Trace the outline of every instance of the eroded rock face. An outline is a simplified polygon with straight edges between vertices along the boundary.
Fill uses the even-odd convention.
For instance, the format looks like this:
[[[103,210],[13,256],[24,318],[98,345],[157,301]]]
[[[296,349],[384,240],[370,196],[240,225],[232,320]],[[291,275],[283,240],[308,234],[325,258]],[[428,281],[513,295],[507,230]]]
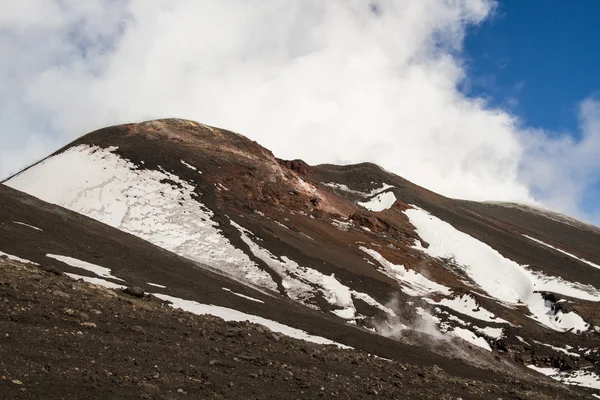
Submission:
[[[284,160],[278,159],[279,163],[286,168],[291,170],[301,175],[310,175],[312,172],[311,168],[308,164],[301,160]]]

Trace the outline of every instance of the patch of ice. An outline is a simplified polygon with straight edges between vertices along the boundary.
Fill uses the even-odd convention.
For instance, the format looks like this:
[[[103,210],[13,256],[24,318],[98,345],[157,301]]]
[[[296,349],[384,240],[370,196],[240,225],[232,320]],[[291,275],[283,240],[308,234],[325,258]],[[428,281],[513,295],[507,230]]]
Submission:
[[[247,281],[271,289],[277,288],[269,274],[262,270],[241,250],[233,246],[220,230],[218,224],[212,220],[214,213],[198,200],[198,194],[194,185],[165,170],[138,169],[136,165],[107,149],[103,149],[96,146],[78,145],[42,162],[10,179],[6,184],[42,199],[80,213],[132,234],[177,254],[220,270],[238,279]]]
[[[39,265],[38,263],[25,259],[0,251],[0,256],[5,256],[10,260],[17,261],[23,263],[35,265]]]
[[[223,287],[222,289],[235,295],[239,297],[243,298],[259,303],[264,303],[264,301],[239,293],[235,292],[228,288]]]
[[[85,276],[72,273],[66,273],[64,274],[76,280],[82,279],[83,281],[111,289],[125,289],[126,286],[114,283],[101,278]]]
[[[244,313],[237,310],[214,305],[204,304],[193,301],[178,298],[163,294],[154,293],[153,295],[163,300],[171,302],[171,307],[176,308],[199,315],[203,315],[207,314],[222,318],[227,321],[247,321],[265,326],[271,330],[294,338],[320,344],[328,344],[335,345],[342,348],[352,348],[326,338],[309,334],[306,332],[262,317]]]
[[[66,256],[50,254],[46,254],[46,257],[52,258],[62,262],[73,267],[83,269],[93,273],[102,278],[114,279],[115,280],[123,281],[124,280],[116,277],[111,274],[111,269],[103,267],[87,262],[70,257]]]
[[[16,224],[28,227],[35,230],[42,231],[44,231],[43,230],[35,226],[21,222],[17,221],[11,221],[15,224]]]
[[[600,265],[594,263],[582,258],[576,256],[572,254],[560,249],[555,247],[540,240],[527,235],[522,235],[529,239],[549,248],[567,255],[572,258],[589,265],[595,268],[600,269]]]
[[[496,299],[511,304],[526,304],[534,318],[544,325],[553,329],[563,331],[572,330],[585,330],[589,328],[578,315],[573,312],[563,315],[561,311],[555,314],[536,291],[551,290],[560,293],[567,292],[574,297],[581,296],[588,300],[600,301],[600,294],[595,287],[592,293],[575,288],[575,285],[558,279],[531,272],[521,265],[503,256],[488,245],[458,230],[451,225],[417,207],[404,211],[420,237],[430,245],[427,249],[418,244],[415,248],[432,257],[450,259],[469,276],[472,281]]]
[[[378,262],[383,268],[385,274],[397,280],[402,286],[402,290],[406,293],[412,296],[421,296],[436,292],[439,292],[447,295],[451,293],[450,288],[430,280],[424,276],[412,270],[408,270],[402,265],[395,265],[387,260],[378,252],[363,246],[358,247]]]
[[[146,282],[147,285],[160,288],[164,289],[168,287],[166,286],[154,283]]]
[[[365,202],[358,202],[357,204],[373,212],[379,212],[391,208],[396,201],[396,197],[393,192],[389,191],[377,195],[369,200]]]

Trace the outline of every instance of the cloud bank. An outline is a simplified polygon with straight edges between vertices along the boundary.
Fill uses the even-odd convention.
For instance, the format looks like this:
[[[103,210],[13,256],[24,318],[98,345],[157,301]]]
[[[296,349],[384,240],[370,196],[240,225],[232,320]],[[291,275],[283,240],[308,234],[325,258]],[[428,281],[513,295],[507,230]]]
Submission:
[[[416,0],[412,1],[314,0],[221,0],[217,2],[206,0],[110,0],[21,0],[14,4],[0,5],[0,134],[0,176],[7,176],[80,135],[106,125],[164,117],[186,118],[240,132],[274,151],[281,158],[302,158],[310,163],[349,163],[372,161],[420,185],[449,196],[477,200],[536,202],[599,224],[600,210],[584,207],[590,189],[599,181],[600,169],[595,155],[600,153],[600,103],[591,97],[580,104],[581,131],[574,136],[528,129],[507,110],[491,108],[485,100],[467,97],[458,89],[467,77],[461,50],[466,29],[492,16],[495,3],[485,0]]]

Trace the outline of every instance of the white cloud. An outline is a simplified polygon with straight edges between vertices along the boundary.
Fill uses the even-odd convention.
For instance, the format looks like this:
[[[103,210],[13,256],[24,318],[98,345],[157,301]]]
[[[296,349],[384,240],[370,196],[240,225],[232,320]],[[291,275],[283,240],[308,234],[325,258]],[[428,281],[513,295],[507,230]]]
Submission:
[[[456,87],[466,78],[460,53],[466,27],[488,18],[495,4],[484,0],[459,0],[371,1],[377,12],[365,0],[297,1],[191,0],[121,1],[29,0],[18,3],[20,8],[0,6],[0,52],[10,55],[0,66],[0,101],[1,151],[0,175],[6,175],[75,137],[104,125],[170,116],[188,118],[241,132],[264,145],[283,158],[302,158],[311,163],[372,161],[410,180],[446,195],[474,199],[532,201],[534,197],[569,213],[581,213],[580,200],[594,173],[593,150],[600,144],[596,102],[589,100],[582,104],[582,141],[576,142],[522,129],[508,111],[490,108],[483,100],[464,97]],[[563,161],[569,158],[577,161],[575,167]],[[564,160],[555,164],[554,155]]]
[[[527,156],[521,160],[521,175],[529,185],[530,189],[546,202],[548,206],[555,209],[563,210],[598,223],[600,222],[600,209],[584,212],[581,208],[581,202],[588,196],[587,192],[600,185],[600,165],[599,161],[600,147],[600,102],[593,98],[587,98],[579,104],[580,135],[577,139],[568,135],[563,135],[549,138],[546,133],[538,131],[524,131],[523,136],[524,146],[528,149]]]

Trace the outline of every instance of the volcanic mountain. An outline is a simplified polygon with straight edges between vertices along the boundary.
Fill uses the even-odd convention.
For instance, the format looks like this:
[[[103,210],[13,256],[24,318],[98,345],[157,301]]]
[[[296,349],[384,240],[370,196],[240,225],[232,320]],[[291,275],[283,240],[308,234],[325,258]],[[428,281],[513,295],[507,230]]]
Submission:
[[[111,127],[92,132],[9,179],[0,188],[0,251],[25,268],[34,265],[115,290],[130,286],[129,292],[145,291],[175,307],[198,314],[210,314],[231,321],[251,321],[290,337],[351,348],[371,354],[406,364],[440,368],[458,379],[525,379],[530,387],[514,398],[564,398],[578,398],[580,389],[553,386],[544,374],[567,385],[577,385],[600,393],[600,307],[600,229],[547,210],[518,204],[470,202],[441,197],[373,164],[310,166],[300,160],[280,160],[264,147],[238,134],[187,120],[170,119]],[[462,398],[493,398],[481,393],[474,394],[465,389]],[[439,393],[453,393],[449,384],[438,388]]]

